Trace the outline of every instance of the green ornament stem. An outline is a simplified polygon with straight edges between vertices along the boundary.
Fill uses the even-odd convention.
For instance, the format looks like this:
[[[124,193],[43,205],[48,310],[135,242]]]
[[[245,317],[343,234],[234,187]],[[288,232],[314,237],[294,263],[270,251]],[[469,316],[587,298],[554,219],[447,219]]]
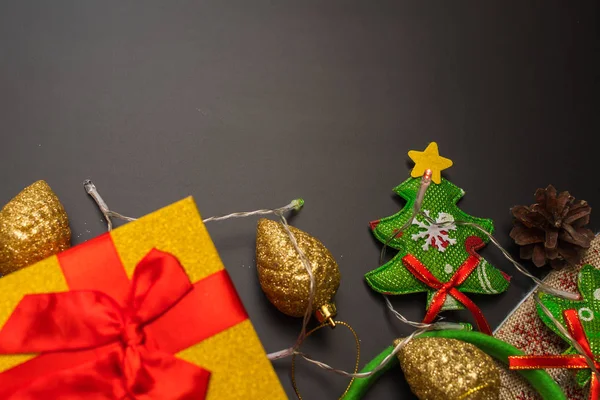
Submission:
[[[513,346],[494,337],[477,332],[457,330],[443,330],[427,332],[418,337],[436,337],[461,340],[462,341],[473,344],[489,355],[508,366],[508,357],[526,354]],[[542,370],[519,370],[518,373],[523,376],[544,400],[566,400],[566,397],[560,387],[546,371]],[[398,360],[394,357],[385,367],[376,373],[366,378],[356,378],[345,395],[341,400],[358,400],[362,398],[367,391],[378,379],[381,375],[398,364]],[[390,346],[368,363],[360,372],[367,372],[373,370],[387,356],[393,351],[394,347]]]

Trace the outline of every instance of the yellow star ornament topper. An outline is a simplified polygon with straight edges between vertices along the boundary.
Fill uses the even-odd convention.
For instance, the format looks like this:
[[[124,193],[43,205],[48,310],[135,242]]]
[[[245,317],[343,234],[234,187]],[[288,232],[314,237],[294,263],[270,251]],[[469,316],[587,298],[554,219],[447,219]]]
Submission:
[[[439,156],[438,146],[436,142],[431,142],[423,152],[412,150],[408,152],[408,156],[416,163],[410,175],[415,178],[423,176],[426,170],[429,169],[432,171],[432,181],[436,184],[441,184],[441,171],[450,167],[453,165],[452,160]]]

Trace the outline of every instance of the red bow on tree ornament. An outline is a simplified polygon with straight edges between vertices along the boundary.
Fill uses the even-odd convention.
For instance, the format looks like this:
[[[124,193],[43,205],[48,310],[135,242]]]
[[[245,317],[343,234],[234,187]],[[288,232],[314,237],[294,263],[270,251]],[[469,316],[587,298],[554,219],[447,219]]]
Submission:
[[[546,293],[540,293],[538,311],[540,318],[545,325],[566,341],[572,342],[563,332],[568,331],[570,336],[578,343],[579,349],[572,345],[568,348],[562,356],[528,356],[510,361],[513,368],[529,369],[542,368],[561,368],[576,369],[575,381],[582,388],[590,383],[590,398],[596,400],[600,399],[600,386],[597,375],[586,361],[593,361],[595,369],[599,370],[600,340],[599,330],[600,314],[600,269],[588,264],[581,267],[577,275],[577,283],[580,299],[573,300]],[[581,354],[586,354],[587,358]]]
[[[485,245],[479,237],[472,236],[466,240],[465,245],[470,255],[459,267],[449,280],[444,283],[439,280],[415,257],[412,254],[408,254],[402,258],[404,265],[417,279],[436,291],[433,295],[429,308],[423,321],[425,323],[432,323],[441,310],[449,295],[458,301],[466,307],[474,316],[479,330],[491,336],[492,332],[490,326],[477,305],[464,294],[457,289],[469,276],[473,272],[480,262],[480,257],[475,251]]]
[[[579,354],[572,355],[539,355],[513,356],[509,357],[509,367],[514,370],[552,368],[583,369],[589,369],[590,367],[585,357]],[[573,309],[565,310],[563,314],[567,329],[572,338],[576,341],[588,357],[594,361],[594,365],[597,370],[600,370],[600,364],[593,353],[588,339],[586,335],[577,310]],[[600,383],[595,373],[591,373],[589,399],[592,400],[600,400]]]
[[[210,372],[161,350],[145,332],[145,326],[160,317],[193,291],[194,287],[177,259],[173,255],[152,249],[136,267],[124,305],[120,305],[114,298],[100,291],[80,290],[58,293],[28,295],[23,298],[0,332],[0,354],[38,353],[94,350],[97,356],[94,360],[38,378],[9,397],[10,400],[49,399],[80,399],[89,396],[94,399],[142,399],[146,400],[171,399],[204,399],[207,391]]]

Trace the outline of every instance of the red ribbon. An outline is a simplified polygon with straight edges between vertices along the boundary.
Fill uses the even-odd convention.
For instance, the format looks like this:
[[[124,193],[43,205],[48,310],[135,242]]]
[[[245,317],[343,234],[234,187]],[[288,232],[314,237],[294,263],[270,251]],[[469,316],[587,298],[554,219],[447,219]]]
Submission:
[[[210,375],[209,371],[177,358],[172,355],[246,319],[246,314],[226,273],[222,270],[192,285],[179,262],[173,255],[156,250],[151,250],[137,266],[129,284],[109,234],[103,236],[60,255],[60,265],[72,291],[60,293],[28,295],[22,299],[0,332],[0,354],[39,353],[43,354],[0,375],[0,398],[14,400],[53,399],[107,399],[170,400],[205,399]]]
[[[509,356],[509,368],[515,370],[521,370],[551,368],[586,369],[590,368],[583,355],[529,355],[525,356]],[[572,338],[580,345],[584,352],[590,359],[594,360],[595,367],[600,370],[600,366],[591,350],[590,345],[576,310],[570,309],[564,311],[563,314],[567,325],[567,329]],[[589,400],[600,400],[600,383],[595,373],[592,372],[591,377]]]
[[[474,316],[479,330],[483,333],[490,335],[492,334],[490,326],[478,306],[464,294],[457,289],[477,267],[480,261],[480,257],[475,252],[476,249],[482,247],[484,244],[480,238],[474,236],[468,238],[465,244],[470,255],[467,259],[457,270],[447,283],[443,283],[438,279],[414,256],[410,254],[403,257],[403,262],[405,266],[415,277],[428,286],[437,290],[433,297],[430,305],[423,322],[426,323],[432,323],[435,318],[439,313],[448,295],[450,295],[463,304]]]

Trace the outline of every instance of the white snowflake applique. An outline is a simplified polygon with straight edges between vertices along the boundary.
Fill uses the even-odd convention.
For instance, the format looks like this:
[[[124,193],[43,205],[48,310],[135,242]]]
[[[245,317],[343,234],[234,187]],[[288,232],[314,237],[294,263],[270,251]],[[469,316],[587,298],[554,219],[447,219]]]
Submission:
[[[424,230],[411,236],[412,240],[417,241],[420,239],[424,238],[425,242],[422,248],[424,251],[428,251],[430,246],[434,246],[439,252],[444,252],[448,246],[456,244],[456,239],[450,238],[448,234],[450,230],[455,231],[456,227],[453,216],[444,212],[440,212],[435,220],[435,224],[431,224],[426,220],[422,222],[417,220],[416,217],[413,221],[413,224]],[[427,217],[431,218],[429,210],[423,210],[423,212]],[[444,224],[442,227],[437,224]]]

